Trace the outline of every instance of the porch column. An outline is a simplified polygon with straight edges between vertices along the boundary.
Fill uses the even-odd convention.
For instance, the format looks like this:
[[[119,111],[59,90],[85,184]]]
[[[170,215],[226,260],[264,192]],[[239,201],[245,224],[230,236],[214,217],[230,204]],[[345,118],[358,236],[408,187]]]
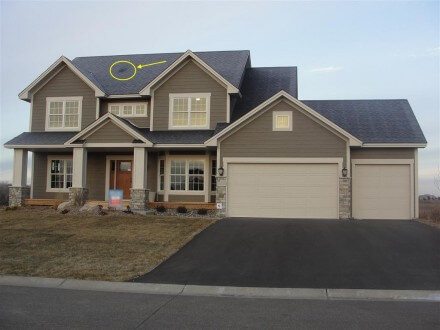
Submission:
[[[146,148],[140,147],[135,147],[133,153],[133,167],[131,197],[131,210],[138,212],[144,212],[147,210],[147,206],[149,191],[147,188],[147,172],[148,152]]]
[[[72,204],[76,206],[81,206],[85,204],[87,200],[88,196],[88,190],[86,185],[87,169],[87,150],[82,147],[73,148],[73,169],[72,186],[69,190],[69,199]]]
[[[27,185],[27,176],[28,154],[28,150],[24,149],[14,149],[13,172],[12,185],[9,189],[9,206],[20,206],[24,204],[24,200],[30,198],[30,189]]]

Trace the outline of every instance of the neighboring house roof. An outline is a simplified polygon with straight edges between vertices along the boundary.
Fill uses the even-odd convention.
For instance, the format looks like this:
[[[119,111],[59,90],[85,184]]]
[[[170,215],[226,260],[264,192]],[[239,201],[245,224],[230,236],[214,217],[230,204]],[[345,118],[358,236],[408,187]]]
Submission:
[[[347,131],[358,138],[364,143],[418,143],[425,144],[426,140],[408,101],[403,99],[395,100],[303,100],[302,102]]]
[[[242,98],[236,103],[232,113],[232,121],[236,120],[282,90],[288,93],[293,97],[298,98],[297,78],[297,67],[259,67],[257,68],[247,68],[244,77],[241,89]]]
[[[135,54],[127,55],[97,56],[89,57],[77,57],[72,62],[84,75],[98,82],[107,95],[116,95],[137,94],[165,70],[169,67],[185,53],[180,53]],[[249,50],[241,50],[237,51],[223,51],[201,52],[194,52],[194,54],[207,64],[222,77],[235,87],[239,88],[243,73],[250,54]],[[161,61],[166,61],[166,63],[152,66],[137,70],[135,77],[126,81],[120,81],[111,77],[109,73],[109,68],[115,61],[126,60],[131,62],[136,65],[145,64]]]

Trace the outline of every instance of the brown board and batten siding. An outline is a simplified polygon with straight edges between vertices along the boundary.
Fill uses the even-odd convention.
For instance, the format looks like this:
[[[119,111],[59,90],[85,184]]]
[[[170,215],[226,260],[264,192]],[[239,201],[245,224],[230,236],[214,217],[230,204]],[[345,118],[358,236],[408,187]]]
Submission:
[[[415,148],[363,148],[359,149],[351,148],[351,159],[414,159],[415,155]]]
[[[111,100],[100,100],[100,116],[105,115],[109,110],[109,104],[115,103],[118,104],[125,103],[123,104],[136,103],[143,103],[147,104],[147,115],[140,117],[126,117],[120,116],[134,124],[135,126],[143,128],[148,128],[150,125],[150,105],[148,101],[144,99],[113,99]]]
[[[227,89],[192,61],[190,60],[154,91],[153,126],[153,130],[168,130],[169,120],[169,94],[176,93],[211,93],[210,102],[210,129],[214,129],[218,122],[226,122],[227,116]]]
[[[96,102],[94,90],[90,87],[74,73],[69,68],[65,67],[34,94],[32,102],[32,115],[31,130],[32,132],[45,131],[46,111],[46,97],[58,97],[81,96],[83,97],[82,103],[81,130],[96,120]]]
[[[331,158],[338,157],[344,159],[344,167],[346,161],[347,143],[346,141],[301,112],[296,105],[286,103],[285,101],[281,101],[250,122],[246,124],[220,142],[221,160],[224,157],[282,157],[305,158],[309,157],[320,158]],[[273,111],[292,111],[292,131],[273,131]]]

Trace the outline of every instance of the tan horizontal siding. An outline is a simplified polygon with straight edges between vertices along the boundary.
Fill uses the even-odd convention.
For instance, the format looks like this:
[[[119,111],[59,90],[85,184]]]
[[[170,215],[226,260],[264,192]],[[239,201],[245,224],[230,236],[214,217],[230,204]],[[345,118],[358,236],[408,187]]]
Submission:
[[[129,134],[113,123],[109,122],[89,136],[85,139],[89,143],[129,143],[133,142],[134,138]]]
[[[105,200],[105,189],[106,167],[106,153],[88,153],[87,158],[87,186],[89,190],[89,200]]]
[[[148,153],[147,172],[147,188],[152,192],[156,192],[157,190],[157,172],[158,158],[158,154],[156,153]]]
[[[204,195],[171,195],[171,194],[167,197],[169,198],[169,202],[203,202],[205,201],[204,197],[205,199]]]
[[[359,149],[351,149],[351,158],[354,159],[414,159],[414,148],[363,148]]]
[[[294,106],[282,101],[231,135],[220,142],[221,157],[313,157],[317,158],[330,157],[340,157],[344,158],[344,165],[346,156],[346,141],[329,130],[302,113]],[[292,111],[292,131],[273,131],[272,111]]]
[[[31,131],[45,131],[46,109],[46,97],[58,97],[79,96],[83,96],[82,105],[82,111],[81,130],[96,120],[96,100],[94,90],[90,87],[74,73],[70,69],[66,67],[50,80],[39,90],[33,95]]]
[[[226,101],[227,89],[192,61],[188,61],[184,66],[154,91],[153,130],[167,130],[169,121],[169,94],[174,93],[211,93],[210,106],[210,129],[214,129],[218,122],[225,122],[227,117],[226,112]]]
[[[108,112],[108,108],[109,104],[114,103],[146,103],[147,105],[147,115],[142,117],[122,117],[127,120],[128,120],[134,124],[134,125],[139,127],[146,128],[150,126],[150,107],[149,102],[143,99],[116,99],[112,100],[101,100],[100,105],[100,116],[104,115]]]

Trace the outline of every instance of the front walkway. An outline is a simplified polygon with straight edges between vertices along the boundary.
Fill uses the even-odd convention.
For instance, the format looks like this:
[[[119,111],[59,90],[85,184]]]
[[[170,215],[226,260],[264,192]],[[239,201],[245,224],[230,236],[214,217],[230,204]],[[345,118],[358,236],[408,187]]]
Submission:
[[[440,231],[436,229],[414,221],[384,221],[306,220],[242,219],[226,219],[218,222],[199,235],[173,256],[149,273],[133,280],[138,282],[257,287],[332,288],[424,290],[440,290],[440,254],[438,248],[440,244]]]

